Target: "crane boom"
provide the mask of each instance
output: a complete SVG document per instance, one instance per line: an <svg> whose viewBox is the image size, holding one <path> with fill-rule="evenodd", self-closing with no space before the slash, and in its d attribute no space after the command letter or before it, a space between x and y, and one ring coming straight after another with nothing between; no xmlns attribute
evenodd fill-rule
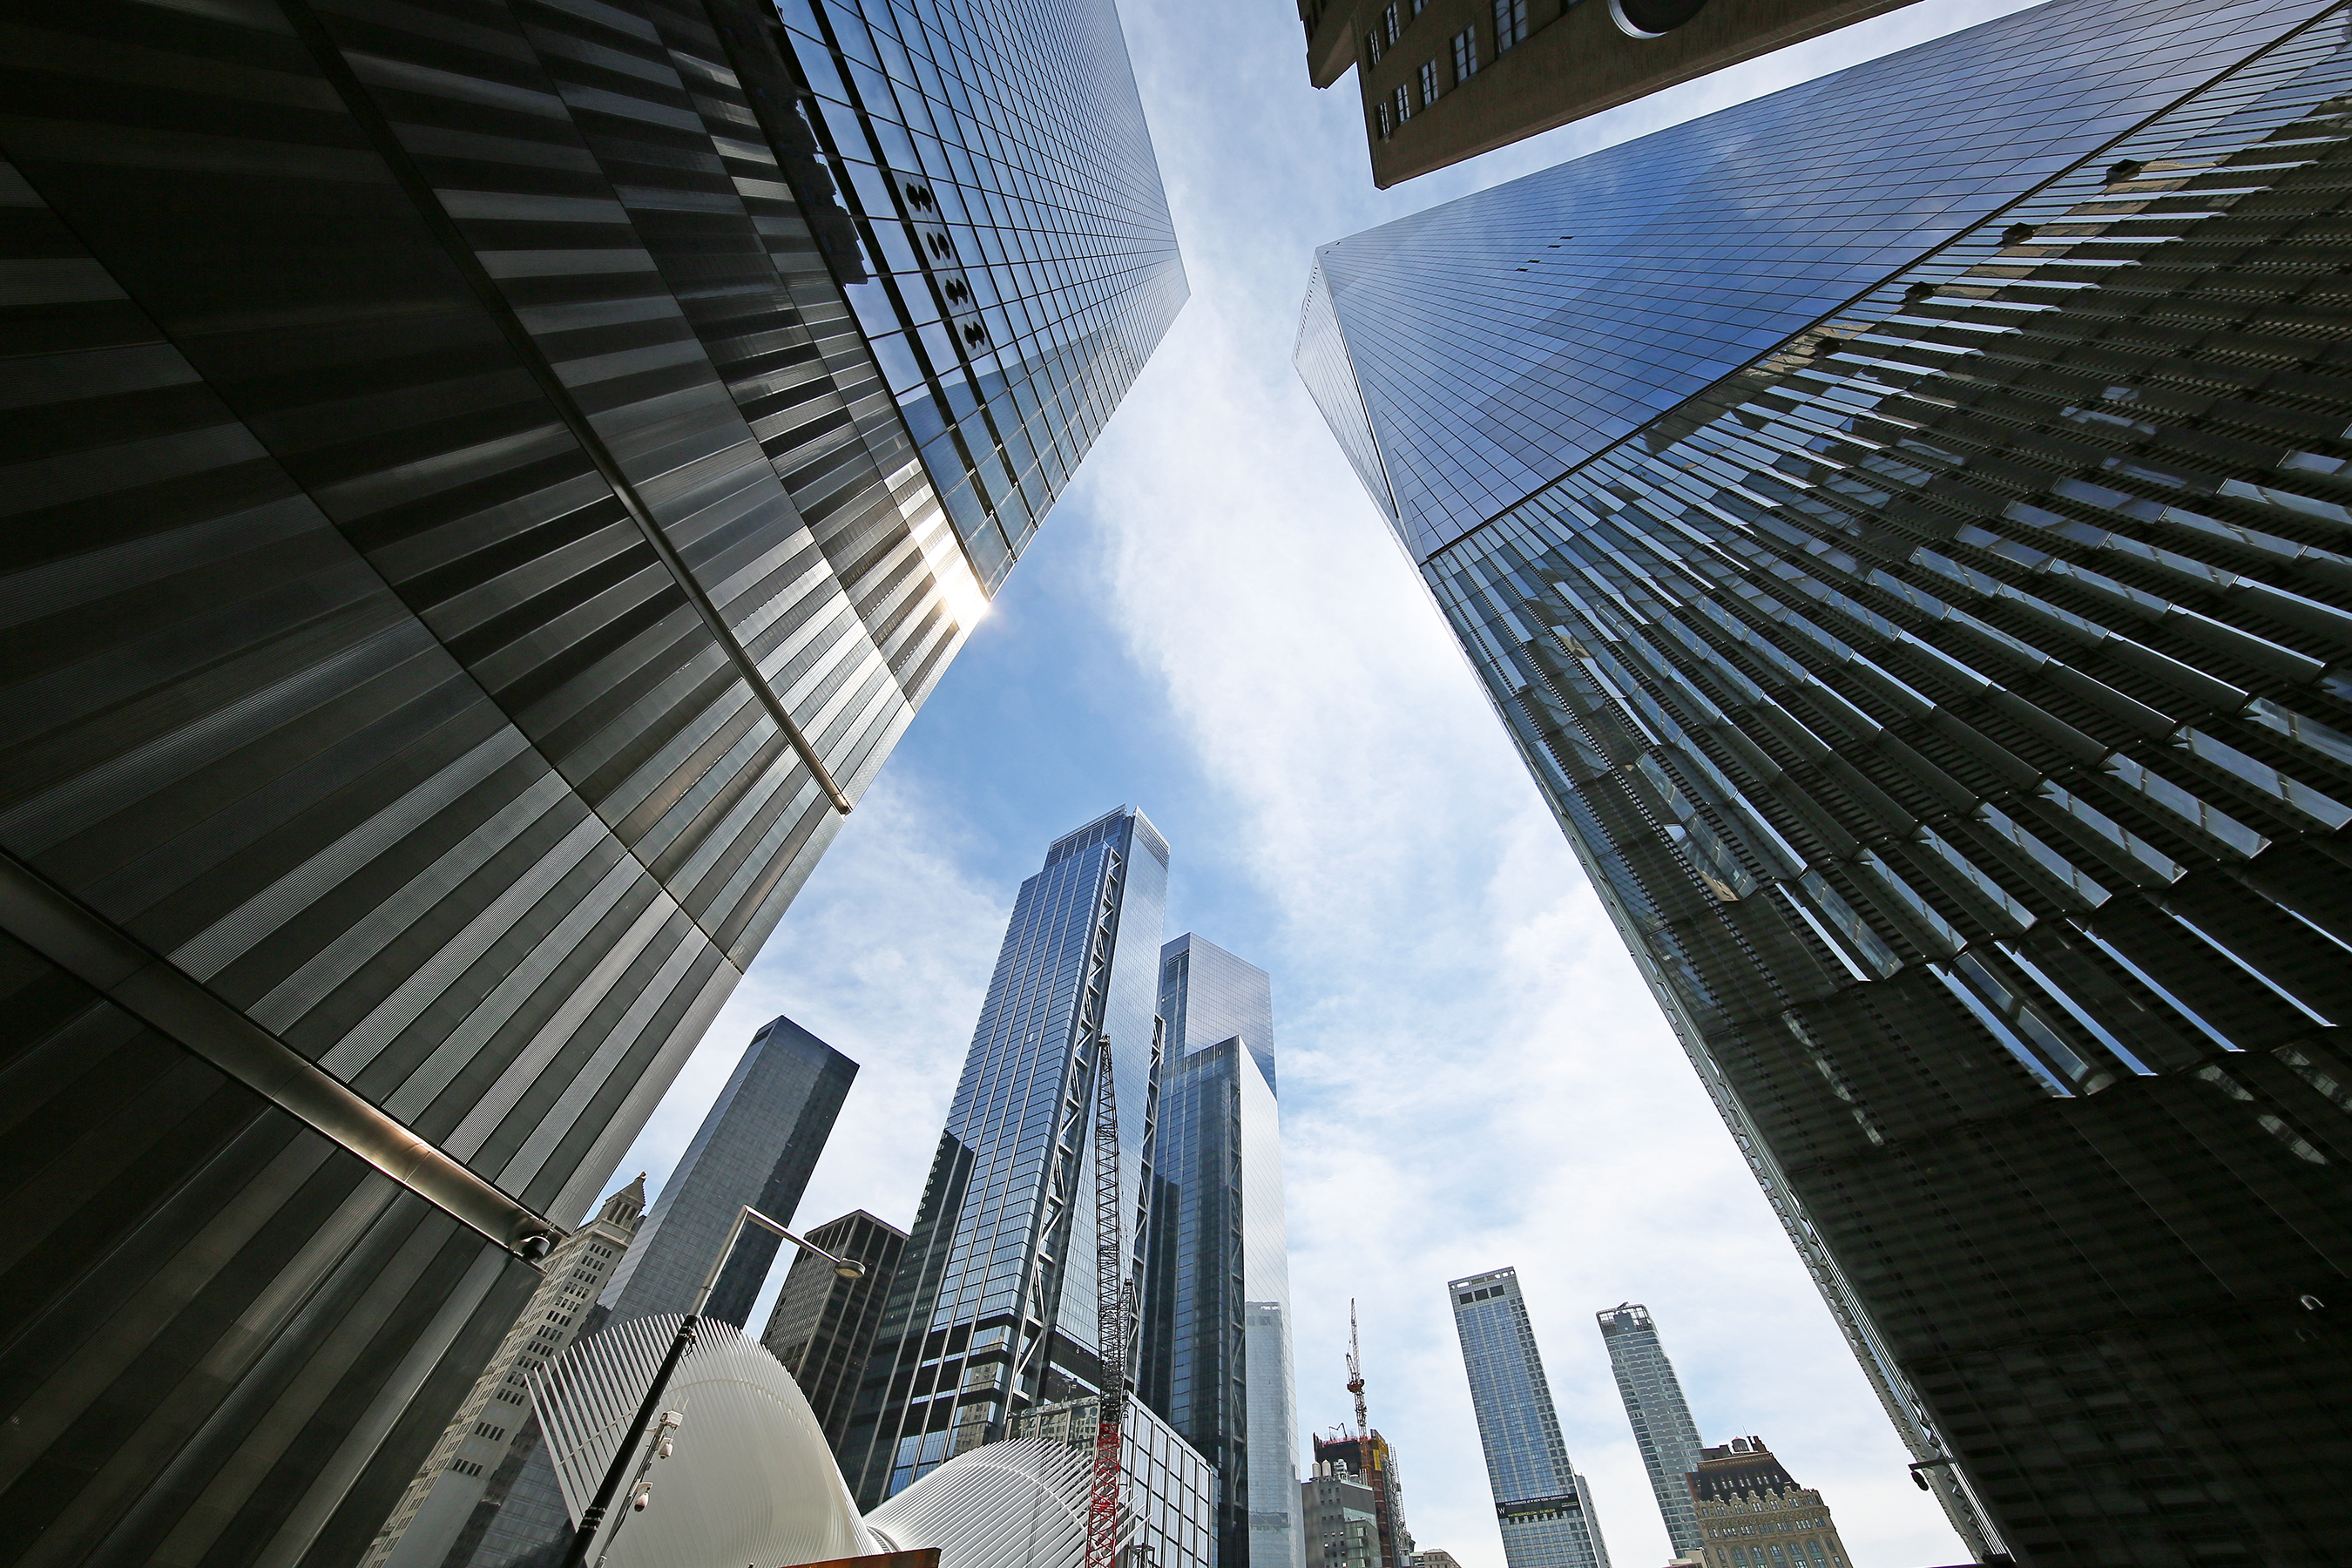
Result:
<svg viewBox="0 0 2352 1568"><path fill-rule="evenodd" d="M1358 1331L1356 1300L1350 1298L1350 1333L1349 1349L1346 1359L1349 1379L1346 1386L1353 1396L1358 1438L1369 1439L1370 1432Z"/></svg>
<svg viewBox="0 0 2352 1568"><path fill-rule="evenodd" d="M1094 1135L1097 1248L1097 1329L1102 1372L1086 1542L1086 1568L1117 1568L1122 1508L1123 1435L1129 1331L1129 1298L1120 1199L1119 1147L1115 1080L1108 1037L1097 1036L1096 1057L1096 1117Z"/></svg>

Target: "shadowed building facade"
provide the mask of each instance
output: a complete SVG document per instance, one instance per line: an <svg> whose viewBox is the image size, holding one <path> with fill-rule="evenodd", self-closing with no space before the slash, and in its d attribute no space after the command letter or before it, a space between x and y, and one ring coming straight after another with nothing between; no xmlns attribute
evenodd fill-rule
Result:
<svg viewBox="0 0 2352 1568"><path fill-rule="evenodd" d="M527 1256L578 1221L953 654L1051 492L989 489L1011 455L939 470L853 291L892 291L919 334L933 231L849 205L806 120L769 9L746 0L181 5L105 0L19 11L0 83L8 279L0 348L8 406L0 588L0 990L7 996L15 1229L0 1309L0 1404L30 1412L0 1446L0 1501L27 1563L350 1563L362 1555L541 1278ZM959 386L1074 464L1183 295L1155 168L1110 6L1069 0L1015 45L1025 75L990 99L989 171L1037 164L1019 244L1053 250L1052 276L1028 261L1027 324L1002 319L986 267L961 284L982 330ZM988 244L961 217L940 244Z"/></svg>
<svg viewBox="0 0 2352 1568"><path fill-rule="evenodd" d="M854 1401L879 1321L881 1308L902 1252L908 1234L860 1209L804 1232L814 1247L835 1257L858 1259L867 1270L859 1279L844 1279L830 1264L804 1250L794 1258L761 1340L793 1376L836 1456L840 1450Z"/></svg>
<svg viewBox="0 0 2352 1568"><path fill-rule="evenodd" d="M2352 1366L2340 1324L2352 1251L2341 1183L2352 1144L2340 1021L2352 1012L2352 885L2341 830L2352 818L2352 384L2341 369L2347 24L2337 7L2222 0L2092 0L2028 11L1639 140L1324 248L1297 344L1301 373L1481 676L1491 700L1907 1445L1969 1545L2040 1564L2183 1563L2227 1551L2288 1566L2330 1563L2352 1533Z"/></svg>
<svg viewBox="0 0 2352 1568"><path fill-rule="evenodd" d="M1154 1079L1161 1047L1155 1006L1170 848L1141 812L1123 806L1053 842L1042 870L1022 884L923 1196L889 1291L841 1451L844 1474L863 1508L872 1509L957 1454L1005 1436L1012 1414L1093 1394L1102 1373L1097 1342L1092 1130L1097 1070L1116 1073L1123 1224L1141 1235L1150 1224L1135 1206L1139 1189L1150 1191Z"/></svg>

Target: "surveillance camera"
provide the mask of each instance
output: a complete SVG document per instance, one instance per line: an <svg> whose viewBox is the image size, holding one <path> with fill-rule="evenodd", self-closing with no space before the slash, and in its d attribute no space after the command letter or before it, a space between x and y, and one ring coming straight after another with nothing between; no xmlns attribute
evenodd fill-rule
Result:
<svg viewBox="0 0 2352 1568"><path fill-rule="evenodd" d="M523 1237L514 1245L514 1250L520 1256L530 1262L539 1262L547 1258L552 1247L552 1238L542 1233L535 1233Z"/></svg>

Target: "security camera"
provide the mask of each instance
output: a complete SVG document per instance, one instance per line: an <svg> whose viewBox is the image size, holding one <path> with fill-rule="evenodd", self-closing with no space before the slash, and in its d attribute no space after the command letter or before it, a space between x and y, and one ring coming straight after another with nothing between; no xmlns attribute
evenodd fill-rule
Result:
<svg viewBox="0 0 2352 1568"><path fill-rule="evenodd" d="M543 1233L535 1233L523 1237L514 1245L514 1250L527 1260L536 1263L547 1258L552 1247L552 1239Z"/></svg>

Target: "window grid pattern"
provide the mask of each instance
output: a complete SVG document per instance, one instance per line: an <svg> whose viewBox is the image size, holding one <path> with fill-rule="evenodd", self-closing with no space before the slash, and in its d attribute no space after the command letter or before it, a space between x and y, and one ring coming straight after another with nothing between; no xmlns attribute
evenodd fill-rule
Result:
<svg viewBox="0 0 2352 1568"><path fill-rule="evenodd" d="M1469 79L1477 71L1479 64L1475 26L1467 26L1454 36L1451 43L1454 81L1457 85Z"/></svg>
<svg viewBox="0 0 2352 1568"><path fill-rule="evenodd" d="M1609 1558L1591 1503L1589 1488L1570 1464L1515 1269L1508 1268L1451 1281L1448 1288L1508 1568L1609 1568Z"/></svg>
<svg viewBox="0 0 2352 1568"><path fill-rule="evenodd" d="M1153 1004L1167 868L1165 843L1141 814L1121 809L1054 843L1043 869L1022 885L914 1226L901 1254L840 1457L853 1489L868 1508L963 1449L1001 1436L1010 1409L1091 1390L1096 1373L1092 1237L1073 1223L1092 1226L1091 1077L1097 1032L1109 1037L1119 1101L1129 1224L1135 1224L1134 1186L1145 1163L1154 1039Z"/></svg>
<svg viewBox="0 0 2352 1568"><path fill-rule="evenodd" d="M1493 0L1492 9L1495 37L1495 52L1498 56L1510 50L1526 38L1528 31L1527 0Z"/></svg>
<svg viewBox="0 0 2352 1568"><path fill-rule="evenodd" d="M2336 367L2347 79L2340 16L2295 35L1805 327L1427 561L1424 574L1750 1163L1918 1458L1963 1531L1993 1551L2159 1554L2261 1537L2319 1563L2351 1522L2330 1460L2352 1393L2302 1326L2352 1234L2335 1198L2352 1152L2352 1067L2335 1028L2352 1010L2352 911L2337 833L2352 817L2351 384ZM2205 1479L2251 1464L2269 1479L2260 1500ZM2102 1440L2061 1450L2045 1435L2064 1411ZM2180 1325L2118 1339L2119 1311ZM2226 1258L2181 1240L2217 1226L2231 1237ZM2240 1331L2190 1329L2227 1303Z"/></svg>
<svg viewBox="0 0 2352 1568"><path fill-rule="evenodd" d="M1357 469L1419 561L1657 417L1844 300L2121 134L2326 4L2321 0L2081 0L2067 13L2032 9L1582 158L1320 247L1313 289L1343 326L1351 356L1344 382L1326 368L1307 384L1331 424L1370 421L1381 461Z"/></svg>
<svg viewBox="0 0 2352 1568"><path fill-rule="evenodd" d="M1645 1307L1629 1303L1596 1315L1624 1407L1671 1542L1678 1554L1697 1552L1700 1536L1685 1477L1698 1468L1703 1455L1700 1436L1675 1373Z"/></svg>
<svg viewBox="0 0 2352 1568"><path fill-rule="evenodd" d="M813 99L811 124L873 268L845 291L981 581L993 593L1184 300L1188 288L1115 7L1105 0L1020 6L966 0L784 0L782 36Z"/></svg>

